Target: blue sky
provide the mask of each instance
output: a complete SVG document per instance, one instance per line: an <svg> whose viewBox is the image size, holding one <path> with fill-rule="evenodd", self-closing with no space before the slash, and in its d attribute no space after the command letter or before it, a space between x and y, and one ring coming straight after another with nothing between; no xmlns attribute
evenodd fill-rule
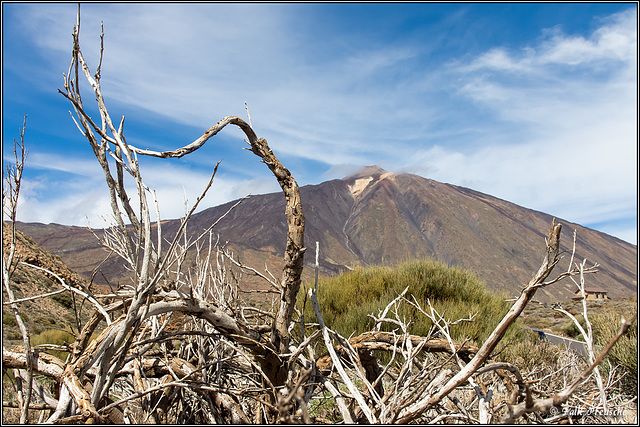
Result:
<svg viewBox="0 0 640 427"><path fill-rule="evenodd" d="M167 151L188 144L227 114L246 118L246 100L254 127L303 186L345 176L365 165L376 164L387 170L414 173L443 182L464 186L617 236L637 245L637 148L638 144L637 3L555 3L283 4L83 3L80 47L93 70L97 64L101 20L105 30L102 88L112 118L126 117L125 134L129 143L142 148ZM101 216L110 212L103 175L90 149L69 116L70 105L57 91L69 66L76 3L2 4L3 43L3 163L12 159L11 142L18 137L24 114L28 115L25 141L29 150L19 211L19 220L103 227ZM228 127L196 153L178 160L141 159L144 182L158 192L161 218L176 218L184 213L184 198L192 204L208 180L214 164L223 159L213 187L201 207L216 205L246 195L280 190L266 166L245 149L240 131ZM85 106L94 98L85 90Z"/></svg>

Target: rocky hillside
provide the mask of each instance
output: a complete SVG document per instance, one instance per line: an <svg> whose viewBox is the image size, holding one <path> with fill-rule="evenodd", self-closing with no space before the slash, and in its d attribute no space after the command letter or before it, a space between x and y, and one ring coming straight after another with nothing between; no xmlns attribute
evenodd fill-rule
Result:
<svg viewBox="0 0 640 427"><path fill-rule="evenodd" d="M87 280L69 269L58 255L53 255L35 243L33 239L18 230L16 246L15 259L18 263L11 274L10 285L16 299L20 299L52 292L63 288L53 275L20 263L21 262L48 269L63 279L66 284L77 288L87 290ZM17 303L19 310L31 333L37 334L47 329L56 328L64 329L76 323L76 316L73 308L73 298L69 290L55 295ZM3 342L21 340L21 336L15 323L15 316L8 305L3 305ZM3 223L3 255L8 254L11 227ZM2 291L2 297L3 303L9 301L4 285ZM90 310L86 305L81 316L86 317Z"/></svg>
<svg viewBox="0 0 640 427"><path fill-rule="evenodd" d="M301 187L301 195L306 221L305 241L309 249L307 263L309 267L314 258L314 241L320 241L322 274L333 274L362 265L382 264L391 265L413 258L435 258L448 264L463 267L477 274L491 290L516 295L539 266L544 243L552 218L549 214L527 209L514 204L467 188L442 183L411 174L396 174L371 166L347 178ZM271 272L278 272L285 242L286 230L283 193L250 196L220 222L214 231L219 235L221 242L226 242L244 262L257 268L268 265ZM573 229L577 230L577 258L599 263L601 271L587 279L589 285L605 288L611 297L633 297L637 291L637 247L609 235L558 219L563 224L562 245L565 255L557 271L567 268L573 241ZM61 256L73 268L87 276L104 258L106 253L89 232L80 228L55 225L20 224L20 228L52 252ZM223 215L235 202L204 210L193 217L189 227L191 234L203 230ZM546 301L570 299L574 292L573 284L566 282L541 291L537 296ZM171 219L163 224L163 236L169 236L177 230L180 221ZM118 272L116 261L111 265L103 264L102 269L113 277L121 277L125 272ZM313 277L309 268L306 277Z"/></svg>

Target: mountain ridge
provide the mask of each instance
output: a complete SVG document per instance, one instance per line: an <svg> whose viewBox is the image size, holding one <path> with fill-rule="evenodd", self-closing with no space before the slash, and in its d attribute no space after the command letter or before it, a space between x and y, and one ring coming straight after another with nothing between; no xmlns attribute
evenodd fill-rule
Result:
<svg viewBox="0 0 640 427"><path fill-rule="evenodd" d="M552 216L467 188L443 183L411 174L388 172L374 165L365 167L347 177L300 187L303 210L306 218L305 243L308 248L313 248L316 241L320 242L320 264L322 274L336 274L345 270L373 264L394 265L406 260L418 258L432 258L473 272L486 282L490 290L515 295L538 268ZM281 192L249 197L219 222L214 230L243 260L259 263L253 267L267 264L271 272L277 271L284 248L287 227L284 216L285 198ZM600 272L587 278L587 284L606 288L612 297L631 297L637 293L637 247L614 237L559 219L564 226L561 246L566 256L557 268L566 270L573 243L572 229L577 229L577 246L576 259L600 263ZM66 254L73 254L96 258L98 249L76 229L69 229L69 236L64 237L64 226L43 226L50 234L39 233L43 246L64 258ZM193 235L207 228L233 205L234 201L195 213L188 226ZM538 293L541 300L568 300L573 294L573 283L566 281L549 289L544 288ZM163 235L170 236L177 231L179 220L163 221ZM312 277L310 265L313 255L307 251L306 277ZM18 224L25 232L36 227ZM71 235L78 239L76 244L69 242Z"/></svg>

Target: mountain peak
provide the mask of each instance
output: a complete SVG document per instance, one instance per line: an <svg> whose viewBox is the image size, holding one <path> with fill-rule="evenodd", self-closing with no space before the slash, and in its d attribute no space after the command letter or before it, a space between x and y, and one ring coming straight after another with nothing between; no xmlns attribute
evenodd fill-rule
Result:
<svg viewBox="0 0 640 427"><path fill-rule="evenodd" d="M376 165L369 165L363 167L355 173L344 178L343 181L347 183L349 190L354 198L360 195L371 183L375 183L383 179L395 174L388 172Z"/></svg>
<svg viewBox="0 0 640 427"><path fill-rule="evenodd" d="M344 178L345 181L348 181L354 179L374 177L378 177L383 174L387 173L387 171L383 169L376 165L368 165L364 166L353 174L350 175Z"/></svg>

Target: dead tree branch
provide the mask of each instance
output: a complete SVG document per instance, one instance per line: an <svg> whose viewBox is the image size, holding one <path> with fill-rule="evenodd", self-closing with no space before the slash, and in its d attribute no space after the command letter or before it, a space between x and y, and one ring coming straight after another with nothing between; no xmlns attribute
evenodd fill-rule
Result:
<svg viewBox="0 0 640 427"><path fill-rule="evenodd" d="M624 317L621 320L621 328L618 333L600 353L593 363L576 378L569 386L547 399L537 399L533 401L524 402L509 408L508 414L503 418L502 423L509 424L517 419L527 413L536 412L544 412L553 407L559 407L568 400L580 384L584 382L598 365L603 361L606 356L616 343L628 330L635 321L638 315L627 321Z"/></svg>

